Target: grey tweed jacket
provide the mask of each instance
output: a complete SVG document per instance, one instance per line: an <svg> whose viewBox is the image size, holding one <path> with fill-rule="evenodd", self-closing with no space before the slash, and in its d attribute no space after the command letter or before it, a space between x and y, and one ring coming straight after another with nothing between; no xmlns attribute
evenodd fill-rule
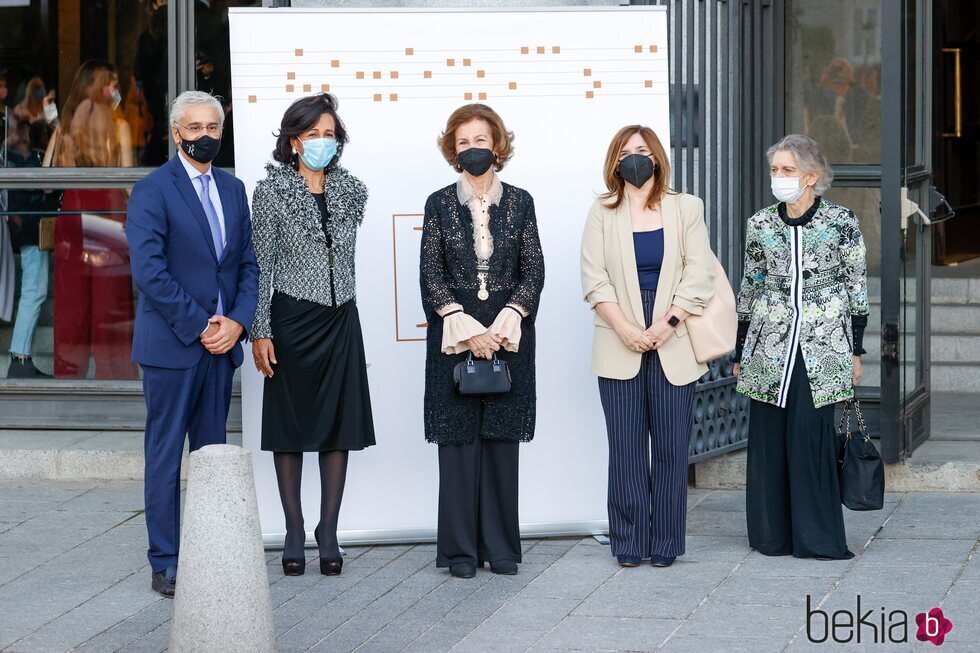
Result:
<svg viewBox="0 0 980 653"><path fill-rule="evenodd" d="M364 183L340 166L328 172L325 181L325 197L330 218L334 266L333 275L333 294L331 288L327 241L321 226L321 215L314 198L307 188L305 180L291 166L268 163L266 167L267 177L257 184L252 200L253 242L260 270L258 305L250 334L252 340L273 337L270 324L270 308L273 291L279 291L295 298L311 301L324 305L340 305L355 298L355 256L357 228L362 223L368 193Z"/></svg>

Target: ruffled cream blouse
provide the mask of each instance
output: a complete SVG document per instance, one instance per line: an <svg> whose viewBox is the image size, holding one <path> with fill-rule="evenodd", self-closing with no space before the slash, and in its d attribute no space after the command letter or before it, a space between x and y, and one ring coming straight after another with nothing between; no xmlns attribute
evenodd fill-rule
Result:
<svg viewBox="0 0 980 653"><path fill-rule="evenodd" d="M501 348L511 352L518 352L521 333L521 320L527 313L520 307L511 303L502 309L489 328L464 312L461 305L454 303L438 309L438 314L444 317L442 352L446 354L458 354L469 350L468 339L489 332L501 339ZM457 182L457 195L460 202L468 207L473 220L474 248L478 260L487 261L492 256L494 247L493 238L489 228L489 207L499 205L504 187L495 174L489 192L478 196L464 173Z"/></svg>

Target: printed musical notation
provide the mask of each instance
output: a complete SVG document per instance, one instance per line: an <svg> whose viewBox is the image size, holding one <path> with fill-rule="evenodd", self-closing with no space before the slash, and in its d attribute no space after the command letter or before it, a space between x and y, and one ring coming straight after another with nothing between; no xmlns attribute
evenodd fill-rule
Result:
<svg viewBox="0 0 980 653"><path fill-rule="evenodd" d="M320 91L335 93L345 101L386 102L438 99L485 101L507 97L561 97L595 99L614 96L668 94L668 70L665 49L654 43L605 47L566 47L559 45L528 45L457 52L444 49L426 49L411 47L387 50L322 50L309 48L236 54L238 71L236 95L247 97L248 102L281 101Z"/></svg>

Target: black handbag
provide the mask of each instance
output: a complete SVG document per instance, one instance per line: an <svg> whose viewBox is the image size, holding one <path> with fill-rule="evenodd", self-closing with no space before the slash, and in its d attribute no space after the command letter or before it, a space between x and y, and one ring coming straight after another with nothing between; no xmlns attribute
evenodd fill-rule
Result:
<svg viewBox="0 0 980 653"><path fill-rule="evenodd" d="M868 434L858 400L845 402L840 426L837 436L839 483L842 504L851 510L858 511L880 510L883 506L884 492L884 472L883 463L879 454ZM856 415L859 431L852 432L850 416L852 404Z"/></svg>
<svg viewBox="0 0 980 653"><path fill-rule="evenodd" d="M494 353L492 360L480 360L474 359L471 351L464 361L459 362L454 368L453 377L456 388L460 395L489 395L510 393L511 389L511 378L509 368L506 362L499 360Z"/></svg>

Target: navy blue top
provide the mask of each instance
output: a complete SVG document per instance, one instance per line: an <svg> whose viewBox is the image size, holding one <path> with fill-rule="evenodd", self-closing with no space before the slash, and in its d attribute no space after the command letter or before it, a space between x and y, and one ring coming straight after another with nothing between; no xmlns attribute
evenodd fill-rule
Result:
<svg viewBox="0 0 980 653"><path fill-rule="evenodd" d="M664 249L663 228L651 231L633 232L634 249L640 286L641 290L652 290L656 292L664 255Z"/></svg>

